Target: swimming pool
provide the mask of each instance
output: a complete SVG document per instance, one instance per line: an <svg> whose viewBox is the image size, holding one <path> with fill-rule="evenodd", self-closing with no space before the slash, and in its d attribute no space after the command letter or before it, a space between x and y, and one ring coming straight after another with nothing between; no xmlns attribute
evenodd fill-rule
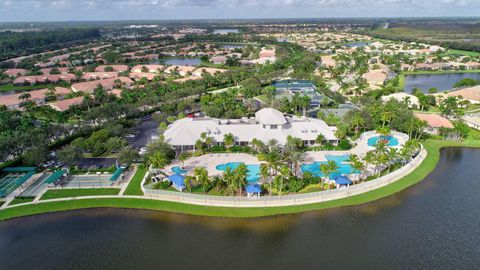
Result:
<svg viewBox="0 0 480 270"><path fill-rule="evenodd" d="M188 172L188 171L189 170L183 169L179 166L175 166L170 169L175 173L180 174L184 174Z"/></svg>
<svg viewBox="0 0 480 270"><path fill-rule="evenodd" d="M257 182L260 178L260 165L246 165L248 171L247 174L247 181L253 183L253 182ZM228 162L230 163L221 164L216 166L216 169L222 171L226 171L228 167L232 170L236 169L240 164L245 164L242 162Z"/></svg>
<svg viewBox="0 0 480 270"><path fill-rule="evenodd" d="M334 161L338 167L337 171L329 175L329 179L333 179L339 176L347 174L357 174L360 172L353 169L350 164L344 164L348 159L350 155L339 155L341 156L326 155L327 161L317 162L309 164L305 164L301 165L301 169L303 173L308 172L317 177L322 177L326 176L322 173L320 168L321 164L325 164L329 161Z"/></svg>
<svg viewBox="0 0 480 270"><path fill-rule="evenodd" d="M398 146L399 144L399 143L398 139L393 136L377 136L369 138L367 142L368 146L376 146L379 140L384 140L388 141L387 147L388 146Z"/></svg>

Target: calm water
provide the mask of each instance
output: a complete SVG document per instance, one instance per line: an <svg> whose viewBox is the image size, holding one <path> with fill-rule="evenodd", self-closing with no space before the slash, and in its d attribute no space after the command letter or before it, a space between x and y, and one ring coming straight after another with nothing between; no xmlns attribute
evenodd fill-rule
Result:
<svg viewBox="0 0 480 270"><path fill-rule="evenodd" d="M243 48L247 45L237 44L225 44L221 46L222 48L227 49L234 49Z"/></svg>
<svg viewBox="0 0 480 270"><path fill-rule="evenodd" d="M196 66L201 64L201 62L200 58L170 58L165 60L165 64L168 65L191 66Z"/></svg>
<svg viewBox="0 0 480 270"><path fill-rule="evenodd" d="M364 47L368 45L368 43L366 42L355 42L351 43L345 44L345 46L350 47Z"/></svg>
<svg viewBox="0 0 480 270"><path fill-rule="evenodd" d="M420 88L423 92L428 93L428 89L432 88L436 88L440 91L444 91L452 89L454 84L462 79L467 78L480 79L480 73L454 73L450 74L428 74L406 75L405 78L405 92L411 92L413 88Z"/></svg>
<svg viewBox="0 0 480 270"><path fill-rule="evenodd" d="M235 33L239 33L239 30L237 29L214 29L213 34L226 34Z"/></svg>
<svg viewBox="0 0 480 270"><path fill-rule="evenodd" d="M478 269L480 264L480 180L480 150L466 149L446 149L436 170L424 181L396 195L365 205L269 218L249 219L231 219L196 217L147 211L103 209L99 210L84 210L22 218L0 223L0 259L1 269L271 269Z"/></svg>

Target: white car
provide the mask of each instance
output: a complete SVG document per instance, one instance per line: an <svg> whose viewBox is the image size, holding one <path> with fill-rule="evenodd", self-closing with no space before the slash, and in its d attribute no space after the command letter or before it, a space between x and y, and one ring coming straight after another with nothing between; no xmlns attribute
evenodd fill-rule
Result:
<svg viewBox="0 0 480 270"><path fill-rule="evenodd" d="M140 147L139 155L145 155L147 152L147 148L146 147L142 147L141 149Z"/></svg>

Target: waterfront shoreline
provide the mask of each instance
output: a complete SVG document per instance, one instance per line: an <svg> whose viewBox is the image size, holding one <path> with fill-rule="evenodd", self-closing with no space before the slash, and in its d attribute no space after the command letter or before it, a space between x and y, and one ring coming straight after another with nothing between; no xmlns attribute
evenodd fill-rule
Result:
<svg viewBox="0 0 480 270"><path fill-rule="evenodd" d="M141 197L130 196L126 197L83 198L70 198L67 200L49 202L20 204L0 211L0 220L6 220L26 216L79 209L106 208L143 209L178 213L191 215L236 218L249 218L306 212L331 208L358 205L374 201L394 194L414 185L422 180L435 169L440 157L440 148L450 147L480 148L480 143L472 140L468 140L464 142L459 142L435 140L427 140L423 144L428 153L428 157L413 171L408 175L393 183L375 190L357 195L341 199L318 203L292 206L278 207L254 208L242 208L220 207L204 206L155 200Z"/></svg>

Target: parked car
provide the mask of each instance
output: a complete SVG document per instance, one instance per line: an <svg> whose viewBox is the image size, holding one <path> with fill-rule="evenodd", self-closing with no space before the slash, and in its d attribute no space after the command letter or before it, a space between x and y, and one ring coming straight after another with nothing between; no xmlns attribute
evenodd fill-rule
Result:
<svg viewBox="0 0 480 270"><path fill-rule="evenodd" d="M147 152L147 147L142 147L141 149L140 147L139 155L145 155Z"/></svg>

